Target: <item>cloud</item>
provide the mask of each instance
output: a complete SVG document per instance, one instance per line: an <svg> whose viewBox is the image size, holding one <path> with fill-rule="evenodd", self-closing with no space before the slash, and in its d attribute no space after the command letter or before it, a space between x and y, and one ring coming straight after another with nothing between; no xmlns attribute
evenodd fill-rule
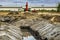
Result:
<svg viewBox="0 0 60 40"><path fill-rule="evenodd" d="M28 0L29 2L36 3L55 3L60 2L60 0Z"/></svg>
<svg viewBox="0 0 60 40"><path fill-rule="evenodd" d="M30 6L31 4L32 6L35 5L44 5L42 4L46 5L50 5L51 7L51 4L54 5L58 3L59 1L60 3L60 0L0 0L0 4L7 5L16 5L14 4L21 5L25 5L26 1L28 1Z"/></svg>

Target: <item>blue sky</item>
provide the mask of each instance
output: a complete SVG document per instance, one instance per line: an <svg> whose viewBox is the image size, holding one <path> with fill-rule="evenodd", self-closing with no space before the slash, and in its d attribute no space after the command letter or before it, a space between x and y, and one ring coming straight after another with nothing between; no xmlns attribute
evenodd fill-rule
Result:
<svg viewBox="0 0 60 40"><path fill-rule="evenodd" d="M55 6L59 3L57 2L60 2L60 0L27 0L29 2L29 6L43 6L41 5L48 6ZM0 5L7 6L25 6L25 4L26 0L4 0L0 0Z"/></svg>

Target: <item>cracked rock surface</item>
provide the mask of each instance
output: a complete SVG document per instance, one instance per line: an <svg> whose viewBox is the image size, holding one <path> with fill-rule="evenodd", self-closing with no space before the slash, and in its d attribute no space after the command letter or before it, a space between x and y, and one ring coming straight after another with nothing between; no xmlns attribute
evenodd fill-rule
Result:
<svg viewBox="0 0 60 40"><path fill-rule="evenodd" d="M0 28L0 40L22 40L22 34L20 30L20 29L15 26L7 24L3 24L5 25L1 25Z"/></svg>

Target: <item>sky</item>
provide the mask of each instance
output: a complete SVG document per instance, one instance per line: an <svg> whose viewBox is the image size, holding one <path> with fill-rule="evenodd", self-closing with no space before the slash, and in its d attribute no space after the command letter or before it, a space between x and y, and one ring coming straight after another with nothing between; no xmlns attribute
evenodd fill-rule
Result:
<svg viewBox="0 0 60 40"><path fill-rule="evenodd" d="M26 1L28 1L29 5L30 6L38 6L38 7L43 5L46 6L57 6L57 5L60 1L60 0L0 0L0 5L7 6L25 6Z"/></svg>

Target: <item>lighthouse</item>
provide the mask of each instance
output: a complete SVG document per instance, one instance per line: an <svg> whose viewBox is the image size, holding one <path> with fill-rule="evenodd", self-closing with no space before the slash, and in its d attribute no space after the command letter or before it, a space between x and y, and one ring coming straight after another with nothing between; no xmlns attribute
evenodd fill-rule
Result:
<svg viewBox="0 0 60 40"><path fill-rule="evenodd" d="M28 11L28 2L26 2L26 11Z"/></svg>

